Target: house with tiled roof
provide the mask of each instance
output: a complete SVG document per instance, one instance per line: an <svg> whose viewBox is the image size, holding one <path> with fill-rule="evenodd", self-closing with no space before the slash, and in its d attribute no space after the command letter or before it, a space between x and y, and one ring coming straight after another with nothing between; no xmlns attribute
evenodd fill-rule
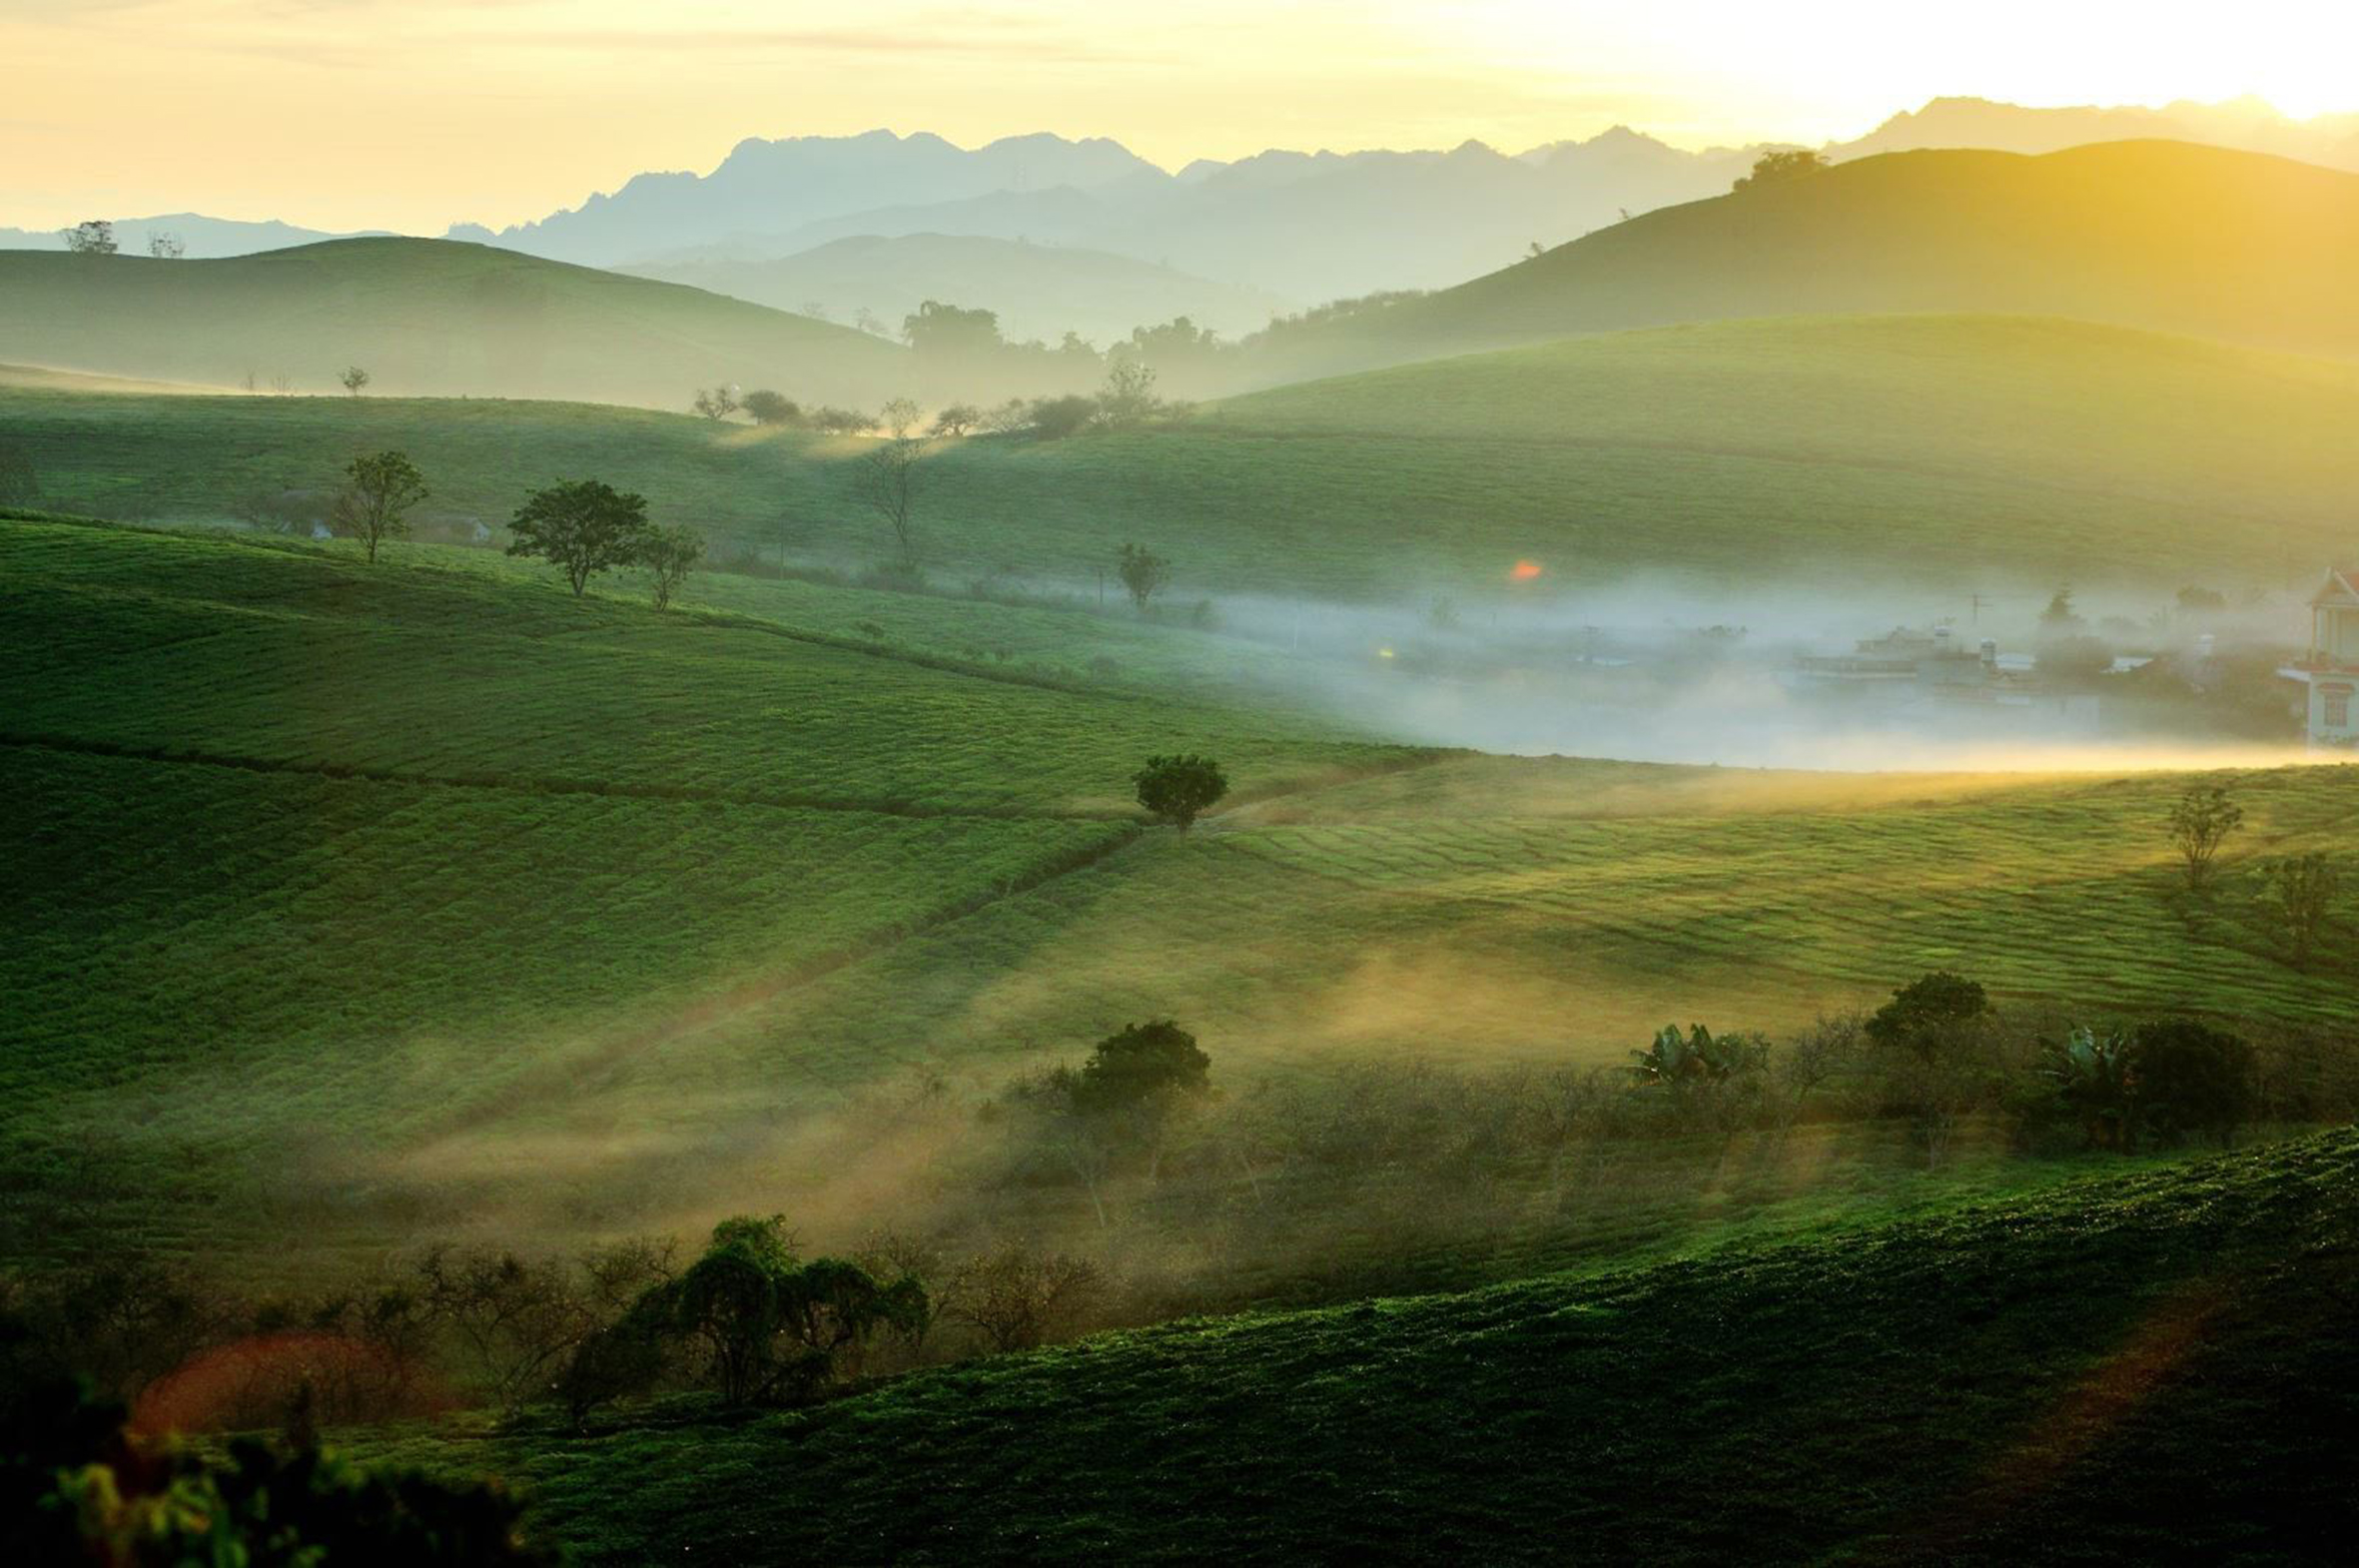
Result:
<svg viewBox="0 0 2359 1568"><path fill-rule="evenodd" d="M2310 602L2313 619L2311 641L2307 654L2291 671L2308 685L2307 736L2312 747L2345 747L2359 745L2359 566L2331 569L2323 586Z"/></svg>

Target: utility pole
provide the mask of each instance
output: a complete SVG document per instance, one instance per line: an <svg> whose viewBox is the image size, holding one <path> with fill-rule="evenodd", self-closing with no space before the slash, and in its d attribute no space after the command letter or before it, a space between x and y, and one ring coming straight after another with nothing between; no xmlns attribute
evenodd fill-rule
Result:
<svg viewBox="0 0 2359 1568"><path fill-rule="evenodd" d="M1983 596L1976 592L1970 595L1971 609L1971 624L1978 629L1978 610L1986 604Z"/></svg>

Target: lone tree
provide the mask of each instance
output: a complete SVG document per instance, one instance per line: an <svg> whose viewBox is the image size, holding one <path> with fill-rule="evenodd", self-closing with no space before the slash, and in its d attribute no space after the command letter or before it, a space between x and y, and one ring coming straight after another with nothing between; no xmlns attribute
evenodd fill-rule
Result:
<svg viewBox="0 0 2359 1568"><path fill-rule="evenodd" d="M729 388L722 386L709 390L698 390L691 405L694 411L714 421L725 419L740 407L738 400Z"/></svg>
<svg viewBox="0 0 2359 1568"><path fill-rule="evenodd" d="M666 610L673 595L703 555L706 543L701 535L685 525L647 528L638 559L654 575L653 602L657 610Z"/></svg>
<svg viewBox="0 0 2359 1568"><path fill-rule="evenodd" d="M62 231L61 236L72 254L92 256L117 254L118 248L112 223L104 220L91 220Z"/></svg>
<svg viewBox="0 0 2359 1568"><path fill-rule="evenodd" d="M1185 833L1199 814L1225 795L1228 784L1217 762L1191 753L1169 756L1151 756L1134 778L1139 803L1156 817L1170 822Z"/></svg>
<svg viewBox="0 0 2359 1568"><path fill-rule="evenodd" d="M349 481L335 502L333 520L338 530L364 540L368 560L374 563L382 538L404 536L407 531L406 512L429 493L417 468L402 451L389 450L356 458L345 470Z"/></svg>
<svg viewBox="0 0 2359 1568"><path fill-rule="evenodd" d="M772 390L756 390L745 393L742 405L745 411L759 424L767 426L783 426L795 424L802 419L802 410L794 401Z"/></svg>
<svg viewBox="0 0 2359 1568"><path fill-rule="evenodd" d="M2274 860L2269 867L2268 904L2286 938L2296 968L2306 966L2329 917L2339 889L2339 875L2324 854L2316 852Z"/></svg>
<svg viewBox="0 0 2359 1568"><path fill-rule="evenodd" d="M339 379L349 393L357 397L372 379L368 371L358 366L347 367Z"/></svg>
<svg viewBox="0 0 2359 1568"><path fill-rule="evenodd" d="M1757 160L1750 173L1734 182L1732 189L1738 192L1786 182L1821 172L1829 167L1828 160L1820 153L1806 149L1792 149L1767 153Z"/></svg>
<svg viewBox="0 0 2359 1568"><path fill-rule="evenodd" d="M1098 1043L1080 1069L1068 1080L1068 1092L1076 1110L1092 1115L1128 1112L1172 1094L1202 1094L1208 1087L1209 1057L1199 1047L1194 1036L1168 1019L1132 1025Z"/></svg>
<svg viewBox="0 0 2359 1568"><path fill-rule="evenodd" d="M856 474L856 492L860 500L889 524L903 563L912 565L918 559L913 518L917 489L917 470L929 447L929 438L909 432L917 410L903 399L887 404L884 421L891 432L861 456ZM902 410L896 403L907 406L908 418L899 417Z"/></svg>
<svg viewBox="0 0 2359 1568"><path fill-rule="evenodd" d="M598 480L565 481L532 493L510 520L512 539L506 554L544 558L562 567L576 597L582 596L590 576L639 559L649 526L645 518L646 499L635 493L619 492Z"/></svg>
<svg viewBox="0 0 2359 1568"><path fill-rule="evenodd" d="M2188 885L2198 891L2207 885L2214 860L2225 839L2241 825L2244 815L2224 785L2206 785L2188 789L2169 815L2169 836L2183 859Z"/></svg>
<svg viewBox="0 0 2359 1568"><path fill-rule="evenodd" d="M1117 564L1118 573L1139 611L1143 613L1148 609L1151 597L1169 581L1172 566L1169 560L1136 543L1126 543L1121 547Z"/></svg>
<svg viewBox="0 0 2359 1568"><path fill-rule="evenodd" d="M149 233L147 244L150 257L161 260L178 260L185 256L185 243L175 234L161 230Z"/></svg>

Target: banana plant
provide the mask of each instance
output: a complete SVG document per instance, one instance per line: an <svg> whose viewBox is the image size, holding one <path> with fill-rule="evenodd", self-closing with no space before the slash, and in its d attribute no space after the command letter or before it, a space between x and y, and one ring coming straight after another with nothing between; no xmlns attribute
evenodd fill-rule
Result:
<svg viewBox="0 0 2359 1568"><path fill-rule="evenodd" d="M2135 1152L2142 1113L2131 1037L2116 1028L2101 1035L2086 1025L2074 1025L2061 1043L2046 1043L2040 1071L2054 1085L2061 1104L2080 1120L2088 1147Z"/></svg>

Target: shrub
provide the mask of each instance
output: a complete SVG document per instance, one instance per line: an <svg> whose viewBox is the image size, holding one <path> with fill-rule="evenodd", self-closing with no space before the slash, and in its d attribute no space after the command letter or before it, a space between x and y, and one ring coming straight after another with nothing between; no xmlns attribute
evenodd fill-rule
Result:
<svg viewBox="0 0 2359 1568"><path fill-rule="evenodd" d="M1139 803L1158 818L1173 823L1184 834L1198 815L1225 795L1228 784L1216 761L1193 754L1150 757L1134 778Z"/></svg>
<svg viewBox="0 0 2359 1568"><path fill-rule="evenodd" d="M746 392L742 404L744 410L759 424L767 426L791 426L802 421L802 411L799 405L775 391L764 389Z"/></svg>
<svg viewBox="0 0 2359 1568"><path fill-rule="evenodd" d="M2147 1023L2136 1031L2131 1044L2136 1097L2149 1126L2162 1135L2208 1134L2224 1145L2250 1116L2254 1105L2255 1054L2245 1040L2192 1021L2172 1020Z"/></svg>
<svg viewBox="0 0 2359 1568"><path fill-rule="evenodd" d="M1925 1059L1954 1052L1991 1013L1983 987L1949 971L1932 972L1896 991L1890 1001L1869 1019L1865 1027L1869 1039L1882 1048L1905 1050Z"/></svg>

